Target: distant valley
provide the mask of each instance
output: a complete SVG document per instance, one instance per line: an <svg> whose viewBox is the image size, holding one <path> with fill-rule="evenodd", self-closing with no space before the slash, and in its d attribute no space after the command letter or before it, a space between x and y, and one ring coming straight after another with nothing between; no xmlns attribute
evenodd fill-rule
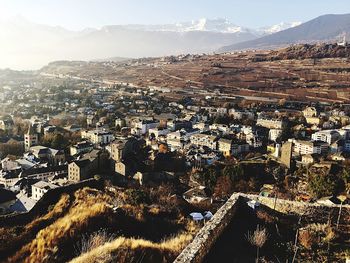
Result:
<svg viewBox="0 0 350 263"><path fill-rule="evenodd" d="M64 28L36 24L19 17L10 21L0 20L0 39L2 48L0 50L0 68L27 69L37 69L52 61L61 60L103 60L116 57L138 58L143 57L153 57L193 53L202 53L213 52L224 46L255 39L299 24L299 22L283 23L258 29L252 29L236 25L224 19L202 19L188 22L164 25L115 25L105 26L99 29L89 28L79 31L71 31Z"/></svg>

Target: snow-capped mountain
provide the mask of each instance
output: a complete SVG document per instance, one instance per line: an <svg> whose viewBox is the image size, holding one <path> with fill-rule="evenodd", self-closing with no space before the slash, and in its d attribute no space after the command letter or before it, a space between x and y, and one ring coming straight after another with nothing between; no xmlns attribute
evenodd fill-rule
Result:
<svg viewBox="0 0 350 263"><path fill-rule="evenodd" d="M0 54L0 68L8 67L18 69L29 69L38 68L54 60L92 60L113 57L127 57L131 58L142 57L172 55L188 53L202 53L213 52L221 47L244 41L254 40L259 37L289 26L286 22L261 31L240 26L225 19L199 19L188 22L160 25L116 25L106 26L99 29L90 28L79 31L72 31L61 27L36 24L21 17L16 18L8 21L0 20L0 41L1 45Z"/></svg>
<svg viewBox="0 0 350 263"><path fill-rule="evenodd" d="M281 23L271 26L267 27L263 27L259 29L258 28L258 32L262 34L263 35L267 35L275 33L291 28L298 26L302 24L302 22L291 22L289 23L285 22L281 22Z"/></svg>
<svg viewBox="0 0 350 263"><path fill-rule="evenodd" d="M222 18L214 19L201 18L201 19L189 21L190 22L181 22L172 24L154 25L126 25L122 27L133 30L154 31L182 32L201 31L224 33L231 33L248 32L252 31L247 28L242 27L234 24L227 20Z"/></svg>
<svg viewBox="0 0 350 263"><path fill-rule="evenodd" d="M267 49L283 47L293 44L298 44L327 42L327 43L340 41L339 40L343 37L350 34L350 14L330 14L326 15L323 15L301 24L296 23L292 23L290 28L281 31L279 30L287 25L281 24L275 28L271 28L266 32L272 32L276 29L278 32L266 35L256 39L230 45L219 49L220 52L228 52L245 49Z"/></svg>
<svg viewBox="0 0 350 263"><path fill-rule="evenodd" d="M134 30L155 31L183 32L200 31L214 32L225 33L253 33L259 36L264 35L275 33L289 28L297 26L301 24L301 22L293 22L289 23L285 22L282 22L278 24L266 27L258 28L259 29L245 27L237 25L233 23L226 19L222 18L212 19L202 18L197 20L193 20L189 22L181 22L172 24L156 25L126 25L121 27Z"/></svg>

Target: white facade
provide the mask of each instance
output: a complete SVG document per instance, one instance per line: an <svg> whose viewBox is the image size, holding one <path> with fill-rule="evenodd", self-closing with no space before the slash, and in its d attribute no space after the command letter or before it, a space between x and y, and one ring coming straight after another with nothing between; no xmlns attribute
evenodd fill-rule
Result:
<svg viewBox="0 0 350 263"><path fill-rule="evenodd" d="M50 190L59 187L55 185L44 181L40 181L32 185L32 199L36 200L40 200L43 196L44 194Z"/></svg>
<svg viewBox="0 0 350 263"><path fill-rule="evenodd" d="M152 129L149 129L148 133L150 134L154 134L156 139L160 138L158 137L161 136L166 136L169 132L170 134L170 130L166 129L154 128L150 128Z"/></svg>
<svg viewBox="0 0 350 263"><path fill-rule="evenodd" d="M140 130L139 131L141 135L145 135L151 129L153 129L159 126L159 122L157 121L148 121L140 120L134 123L134 128L138 130Z"/></svg>
<svg viewBox="0 0 350 263"><path fill-rule="evenodd" d="M249 119L254 119L254 113L247 111L242 111L234 109L230 109L228 112L229 115L235 119L240 120L244 118Z"/></svg>
<svg viewBox="0 0 350 263"><path fill-rule="evenodd" d="M231 129L230 128L228 125L220 124L212 124L214 125L210 125L209 128L211 130L217 130L225 134L229 134Z"/></svg>
<svg viewBox="0 0 350 263"><path fill-rule="evenodd" d="M272 141L276 142L276 141L282 134L282 130L280 129L270 129L269 132L269 140Z"/></svg>
<svg viewBox="0 0 350 263"><path fill-rule="evenodd" d="M301 155L312 154L322 154L328 151L329 147L330 146L326 143L319 142L301 141L295 141L294 146L294 152Z"/></svg>
<svg viewBox="0 0 350 263"><path fill-rule="evenodd" d="M216 150L217 148L217 137L215 136L203 134L195 134L190 137L191 143L194 145L201 146L205 146L211 149Z"/></svg>
<svg viewBox="0 0 350 263"><path fill-rule="evenodd" d="M84 141L82 142L80 142L75 145L70 147L70 155L72 156L77 155L81 153L86 153L91 151L92 149L93 151L93 145L91 143Z"/></svg>
<svg viewBox="0 0 350 263"><path fill-rule="evenodd" d="M281 119L268 118L264 117L259 117L257 121L257 126L261 126L270 129L283 129L285 125L285 121Z"/></svg>
<svg viewBox="0 0 350 263"><path fill-rule="evenodd" d="M113 133L101 130L93 130L91 131L83 131L81 134L82 139L86 139L90 141L92 143L96 145L103 144L107 144L113 141L114 139Z"/></svg>
<svg viewBox="0 0 350 263"><path fill-rule="evenodd" d="M339 132L334 130L328 130L326 131L320 131L313 134L312 135L312 140L315 141L321 141L326 142L329 144L331 144L336 141L342 138Z"/></svg>

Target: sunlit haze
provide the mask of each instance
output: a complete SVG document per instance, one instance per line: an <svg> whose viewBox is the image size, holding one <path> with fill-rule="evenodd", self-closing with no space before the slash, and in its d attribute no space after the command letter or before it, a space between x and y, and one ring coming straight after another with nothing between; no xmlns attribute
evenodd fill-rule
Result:
<svg viewBox="0 0 350 263"><path fill-rule="evenodd" d="M139 49L133 41L129 41L126 46L120 43L118 48L112 49L106 46L104 51L92 49L92 45L98 45L96 36L86 45L86 36L94 29L100 29L107 25L124 25L128 24L155 25L174 24L195 21L205 18L211 20L220 18L225 19L234 25L252 30L270 27L281 29L287 28L286 24L291 25L307 21L320 15L331 13L343 13L350 9L350 2L345 0L334 0L330 6L328 1L322 0L317 2L300 0L294 1L283 1L275 0L261 1L257 0L245 1L235 1L228 0L206 1L166 1L158 0L142 1L130 0L126 1L114 0L55 0L51 1L37 0L30 1L22 0L0 0L0 68L29 69L37 69L51 61L63 59L78 60L103 59L107 57L131 57L169 55L170 53L193 52L197 51L186 47L165 49L158 52L151 50L134 52ZM204 47L198 51L213 51L222 44L218 42L217 46ZM129 36L119 34L116 39L122 38L126 40ZM135 39L133 36L134 41L145 41L142 37ZM248 36L240 40L249 40ZM53 26L57 28L50 28L46 26ZM197 25L193 30L198 30ZM223 41L224 45L229 44Z"/></svg>

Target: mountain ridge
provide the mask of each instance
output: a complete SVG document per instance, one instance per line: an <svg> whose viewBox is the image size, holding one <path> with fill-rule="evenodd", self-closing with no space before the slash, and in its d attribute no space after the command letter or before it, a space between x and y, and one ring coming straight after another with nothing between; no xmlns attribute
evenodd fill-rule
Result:
<svg viewBox="0 0 350 263"><path fill-rule="evenodd" d="M326 14L328 15L323 15L297 26L269 35L260 38L222 47L218 52L226 52L245 49L267 49L272 47L276 47L294 44L309 43L325 42L339 40L341 36L350 34L350 14Z"/></svg>
<svg viewBox="0 0 350 263"><path fill-rule="evenodd" d="M0 19L0 41L2 42L0 68L27 69L38 69L51 61L60 60L93 60L114 57L126 57L131 58L173 55L192 53L205 53L214 52L221 47L235 43L251 40L261 36L264 32L239 26L224 19L202 19L168 25L117 25L105 26L98 29L90 28L78 31L68 30L59 26L49 26L33 23L22 17L18 17L13 21L8 22Z"/></svg>

